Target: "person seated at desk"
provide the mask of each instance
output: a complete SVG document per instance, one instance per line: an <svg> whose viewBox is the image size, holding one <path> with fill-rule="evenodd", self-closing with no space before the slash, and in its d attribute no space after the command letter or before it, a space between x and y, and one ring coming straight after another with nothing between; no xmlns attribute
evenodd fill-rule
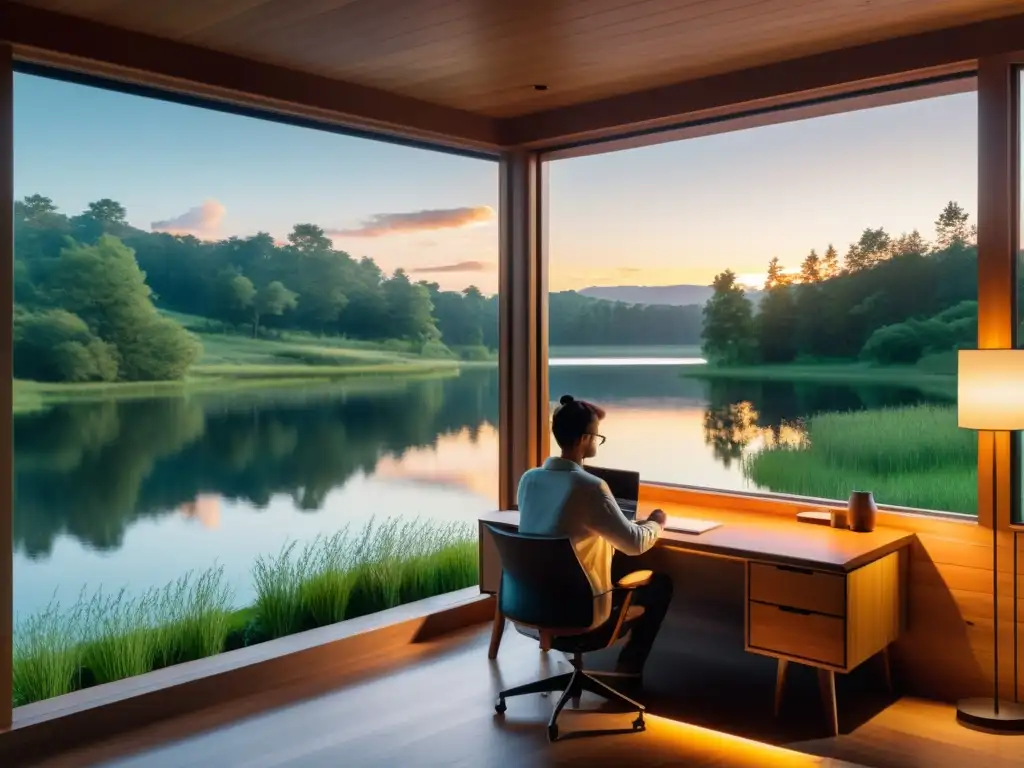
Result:
<svg viewBox="0 0 1024 768"><path fill-rule="evenodd" d="M604 480L586 472L582 466L584 460L594 457L605 438L598 433L600 422L605 416L604 409L564 394L553 415L552 431L562 456L548 458L542 467L525 472L518 485L519 531L530 534L569 537L596 595L611 593L611 600L621 600L624 594L611 591L619 579L635 569L625 557L613 557L616 550L626 556L640 555L653 547L664 528L666 515L657 509L642 523L634 523L626 518ZM667 575L655 573L649 584L635 591L632 604L643 606L644 613L632 622L629 640L619 655L616 674L639 678L672 598L672 582Z"/></svg>

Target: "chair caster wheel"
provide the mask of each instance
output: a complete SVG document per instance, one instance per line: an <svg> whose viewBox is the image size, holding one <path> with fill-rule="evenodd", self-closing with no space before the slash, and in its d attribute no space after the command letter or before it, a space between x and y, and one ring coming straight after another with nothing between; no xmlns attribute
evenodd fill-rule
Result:
<svg viewBox="0 0 1024 768"><path fill-rule="evenodd" d="M548 741L552 742L556 741L558 737L558 727L556 724L548 725Z"/></svg>
<svg viewBox="0 0 1024 768"><path fill-rule="evenodd" d="M503 698L499 698L495 706L495 712L498 714L503 714L507 710L507 706Z"/></svg>
<svg viewBox="0 0 1024 768"><path fill-rule="evenodd" d="M633 721L632 726L634 731L645 731L646 729L644 718L642 713L640 713L637 718Z"/></svg>

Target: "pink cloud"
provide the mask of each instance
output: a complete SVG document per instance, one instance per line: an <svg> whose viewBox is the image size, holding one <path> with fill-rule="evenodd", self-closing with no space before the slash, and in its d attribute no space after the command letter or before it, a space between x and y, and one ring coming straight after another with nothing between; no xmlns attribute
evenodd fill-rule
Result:
<svg viewBox="0 0 1024 768"><path fill-rule="evenodd" d="M226 208L218 201L210 199L178 216L167 220L152 222L151 231L179 235L192 235L201 239L212 239L217 235L221 223L226 213Z"/></svg>
<svg viewBox="0 0 1024 768"><path fill-rule="evenodd" d="M359 227L347 229L326 229L326 235L333 237L379 237L392 234L403 234L450 229L457 229L490 221L494 218L495 212L488 206L476 206L446 209L435 209L396 213L383 213L375 214L363 221Z"/></svg>
<svg viewBox="0 0 1024 768"><path fill-rule="evenodd" d="M453 273L480 272L491 271L493 268L493 264L489 262L477 261L465 261L450 264L436 265L410 269L409 272L418 274L435 273Z"/></svg>

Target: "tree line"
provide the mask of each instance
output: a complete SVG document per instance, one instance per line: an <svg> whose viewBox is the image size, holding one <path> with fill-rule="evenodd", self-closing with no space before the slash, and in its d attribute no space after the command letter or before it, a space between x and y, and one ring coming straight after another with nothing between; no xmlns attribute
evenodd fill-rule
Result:
<svg viewBox="0 0 1024 768"><path fill-rule="evenodd" d="M387 276L372 258L358 259L336 248L321 227L308 223L296 224L283 243L264 232L208 242L193 236L141 230L128 224L125 206L111 199L96 200L72 217L58 211L51 198L31 194L15 203L15 365L17 377L48 381L124 381L181 379L202 352L198 339L158 312L157 307L210 319L211 327L261 337L292 330L371 341L403 340L425 355L459 354L471 358L488 358L498 346L498 301L472 285L462 291L443 291L437 283L413 280L404 269ZM701 321L698 308L630 305L563 292L550 295L551 344L698 344Z"/></svg>
<svg viewBox="0 0 1024 768"><path fill-rule="evenodd" d="M787 273L775 257L769 264L762 298L756 312L731 269L716 275L713 295L703 309L703 350L710 363L718 365L781 364L803 360L858 359L880 364L913 364L930 355L944 353L977 343L977 266L976 229L969 224L969 216L957 202L949 202L935 222L935 240L929 244L917 231L894 238L882 228L864 230L858 241L850 245L842 262L831 244L821 257L813 249L802 261L799 272Z"/></svg>

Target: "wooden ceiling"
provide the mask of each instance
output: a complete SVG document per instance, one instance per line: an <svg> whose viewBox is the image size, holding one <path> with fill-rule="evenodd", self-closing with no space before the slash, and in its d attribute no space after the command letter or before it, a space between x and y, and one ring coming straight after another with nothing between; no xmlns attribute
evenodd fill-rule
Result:
<svg viewBox="0 0 1024 768"><path fill-rule="evenodd" d="M495 118L515 117L721 73L876 41L1024 12L1024 0L19 0L22 4L279 66ZM544 92L533 89L535 83L549 86Z"/></svg>

